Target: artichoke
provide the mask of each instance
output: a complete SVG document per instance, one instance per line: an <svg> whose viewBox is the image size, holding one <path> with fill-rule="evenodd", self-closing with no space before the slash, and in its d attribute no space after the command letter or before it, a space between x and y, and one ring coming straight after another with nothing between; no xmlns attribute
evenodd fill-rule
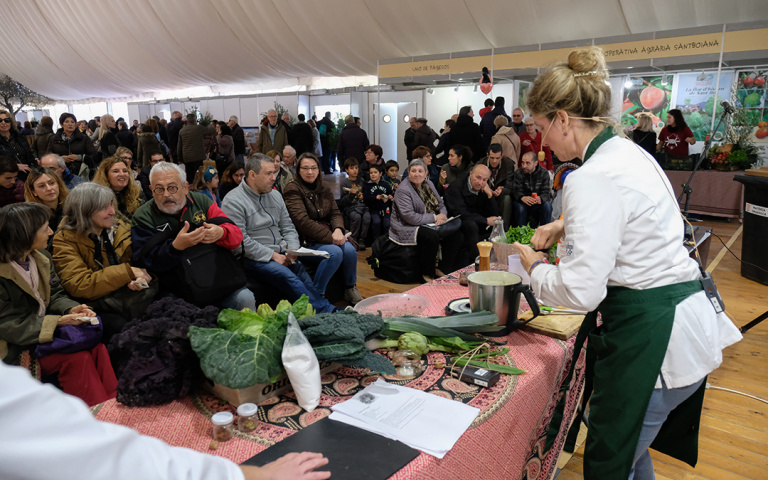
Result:
<svg viewBox="0 0 768 480"><path fill-rule="evenodd" d="M398 339L398 348L401 350L410 350L419 355L427 354L430 350L428 340L424 335L414 332L408 332L401 335Z"/></svg>

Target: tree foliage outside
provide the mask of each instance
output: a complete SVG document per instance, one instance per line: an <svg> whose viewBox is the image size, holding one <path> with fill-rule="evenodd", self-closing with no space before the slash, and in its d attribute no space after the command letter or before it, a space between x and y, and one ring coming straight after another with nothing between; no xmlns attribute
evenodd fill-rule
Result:
<svg viewBox="0 0 768 480"><path fill-rule="evenodd" d="M14 80L7 75L0 75L0 105L11 112L14 117L20 110L26 106L33 106L42 107L48 105L53 104L54 100L31 90L22 84ZM14 105L19 105L15 109Z"/></svg>

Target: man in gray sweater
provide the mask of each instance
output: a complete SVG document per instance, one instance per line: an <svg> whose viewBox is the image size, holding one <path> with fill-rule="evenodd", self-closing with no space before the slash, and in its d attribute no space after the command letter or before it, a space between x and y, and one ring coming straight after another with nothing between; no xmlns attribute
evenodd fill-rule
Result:
<svg viewBox="0 0 768 480"><path fill-rule="evenodd" d="M244 256L243 266L247 276L264 283L274 285L292 302L296 300L303 294L307 295L311 304L318 313L331 312L337 310L316 289L312 280L300 262L285 252L300 248L298 235L288 213L282 197L273 187L275 176L274 160L262 154L254 154L246 160L244 165L245 177L239 186L228 193L222 205L222 209L227 215L243 232L243 242Z"/></svg>

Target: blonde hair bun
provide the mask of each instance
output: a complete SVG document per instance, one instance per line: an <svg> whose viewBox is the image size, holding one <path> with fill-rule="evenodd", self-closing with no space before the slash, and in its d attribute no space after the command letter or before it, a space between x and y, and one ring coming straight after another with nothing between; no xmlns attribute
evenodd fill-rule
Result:
<svg viewBox="0 0 768 480"><path fill-rule="evenodd" d="M598 47L587 47L572 51L568 57L568 66L572 69L574 73L591 74L591 76L595 76L607 78L608 74L605 59L602 50Z"/></svg>

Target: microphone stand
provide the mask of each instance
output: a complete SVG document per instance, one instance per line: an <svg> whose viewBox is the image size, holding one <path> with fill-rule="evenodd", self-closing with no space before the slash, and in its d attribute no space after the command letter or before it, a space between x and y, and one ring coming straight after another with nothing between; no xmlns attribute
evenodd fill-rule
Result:
<svg viewBox="0 0 768 480"><path fill-rule="evenodd" d="M724 106L724 110L712 135L707 135L705 141L703 149L699 156L689 177L686 183L681 184L682 190L677 199L678 205L684 194L686 197L683 212L684 216L687 218L689 214L690 200L692 192L691 183L700 166L708 153L714 133L718 131L726 116L734 112L733 107L729 105ZM693 235L687 223L685 225L685 233L684 235L686 240L691 240Z"/></svg>

